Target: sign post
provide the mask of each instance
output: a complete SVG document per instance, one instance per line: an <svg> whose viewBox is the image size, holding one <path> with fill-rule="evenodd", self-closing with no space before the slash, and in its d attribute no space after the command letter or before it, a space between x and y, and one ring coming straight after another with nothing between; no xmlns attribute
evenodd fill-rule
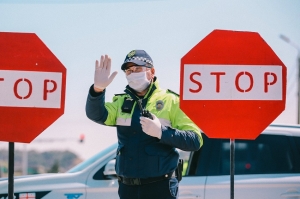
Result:
<svg viewBox="0 0 300 199"><path fill-rule="evenodd" d="M221 138L230 140L231 156L231 199L234 194L233 182L234 178L234 143L235 139L246 139L253 140L285 109L286 93L286 67L269 46L258 33L252 32L221 30L214 30L189 51L181 60L180 85L180 107L201 129L209 138Z"/></svg>
<svg viewBox="0 0 300 199"><path fill-rule="evenodd" d="M8 195L9 199L14 199L13 195L14 191L14 142L9 142L9 159L8 168L9 166L8 171Z"/></svg>
<svg viewBox="0 0 300 199"><path fill-rule="evenodd" d="M64 112L65 102L66 69L63 65L39 38L35 33L20 33L0 32L0 124L0 141L4 141L9 142L9 175L8 198L14 199L13 186L14 164L14 142L30 143L34 139L61 116Z"/></svg>
<svg viewBox="0 0 300 199"><path fill-rule="evenodd" d="M235 141L234 139L230 139L230 198L233 199L234 199L234 181L235 165Z"/></svg>

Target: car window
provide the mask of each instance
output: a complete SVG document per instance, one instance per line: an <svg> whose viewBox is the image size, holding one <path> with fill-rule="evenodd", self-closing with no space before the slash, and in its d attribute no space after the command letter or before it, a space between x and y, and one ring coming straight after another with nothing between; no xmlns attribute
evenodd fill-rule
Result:
<svg viewBox="0 0 300 199"><path fill-rule="evenodd" d="M296 141L296 146L298 150L299 155L300 153L300 137L294 137L295 143Z"/></svg>
<svg viewBox="0 0 300 199"><path fill-rule="evenodd" d="M117 143L115 143L104 150L96 154L90 158L84 161L72 168L66 173L73 173L81 171L88 167L98 160L102 157L113 151L116 151L117 147Z"/></svg>
<svg viewBox="0 0 300 199"><path fill-rule="evenodd" d="M202 134L203 142L203 146L197 151L191 152L188 164L188 167L186 171L186 176L206 176L208 175L207 171L208 172L209 163L211 159L211 153L212 149L221 141L218 139L209 139L203 132Z"/></svg>
<svg viewBox="0 0 300 199"><path fill-rule="evenodd" d="M263 134L254 140L235 140L235 175L250 174L266 174L289 173L300 173L300 158L298 153L291 143L291 138L287 136ZM204 135L212 146L209 151L209 147L205 148L206 141L205 143L201 155L205 156L207 162L208 160L210 165L202 164L202 168L197 167L197 171L193 175L230 175L230 147L229 140L223 139L209 139ZM200 155L198 158L198 162L205 161Z"/></svg>

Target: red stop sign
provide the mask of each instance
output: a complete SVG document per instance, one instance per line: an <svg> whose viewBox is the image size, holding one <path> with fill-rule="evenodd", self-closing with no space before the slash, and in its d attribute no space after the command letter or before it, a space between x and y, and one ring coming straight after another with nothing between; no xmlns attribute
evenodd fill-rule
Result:
<svg viewBox="0 0 300 199"><path fill-rule="evenodd" d="M286 67L273 51L258 33L252 32L226 31L224 30L214 30L194 47L181 59L180 102L180 107L201 129L209 138L250 139L254 139L285 109L286 93Z"/></svg>
<svg viewBox="0 0 300 199"><path fill-rule="evenodd" d="M56 120L64 113L66 74L66 69L62 64L40 39L33 33L16 33L0 32L0 141L29 143Z"/></svg>

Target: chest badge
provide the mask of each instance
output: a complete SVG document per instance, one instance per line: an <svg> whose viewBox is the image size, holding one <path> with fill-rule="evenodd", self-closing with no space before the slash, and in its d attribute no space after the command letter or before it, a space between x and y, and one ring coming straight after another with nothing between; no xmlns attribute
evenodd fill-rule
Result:
<svg viewBox="0 0 300 199"><path fill-rule="evenodd" d="M162 110L164 106L164 102L162 100L158 100L156 103L156 109L157 111L161 111Z"/></svg>

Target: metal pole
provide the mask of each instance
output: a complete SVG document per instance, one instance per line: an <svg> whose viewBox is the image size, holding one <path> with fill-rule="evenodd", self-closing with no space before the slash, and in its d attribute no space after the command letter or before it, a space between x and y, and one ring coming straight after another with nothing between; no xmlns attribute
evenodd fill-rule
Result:
<svg viewBox="0 0 300 199"><path fill-rule="evenodd" d="M235 164L235 141L234 139L230 139L230 199L234 199L234 180Z"/></svg>
<svg viewBox="0 0 300 199"><path fill-rule="evenodd" d="M26 143L23 144L22 160L22 175L26 175L28 174L27 170L28 172L28 155Z"/></svg>
<svg viewBox="0 0 300 199"><path fill-rule="evenodd" d="M8 175L8 199L14 199L14 142L9 142L9 163L8 168L9 166Z"/></svg>
<svg viewBox="0 0 300 199"><path fill-rule="evenodd" d="M280 38L286 42L288 43L295 48L296 48L296 49L298 53L297 57L298 65L298 97L297 95L298 99L298 108L297 123L300 124L300 47L292 41L287 37L284 35L280 35Z"/></svg>

